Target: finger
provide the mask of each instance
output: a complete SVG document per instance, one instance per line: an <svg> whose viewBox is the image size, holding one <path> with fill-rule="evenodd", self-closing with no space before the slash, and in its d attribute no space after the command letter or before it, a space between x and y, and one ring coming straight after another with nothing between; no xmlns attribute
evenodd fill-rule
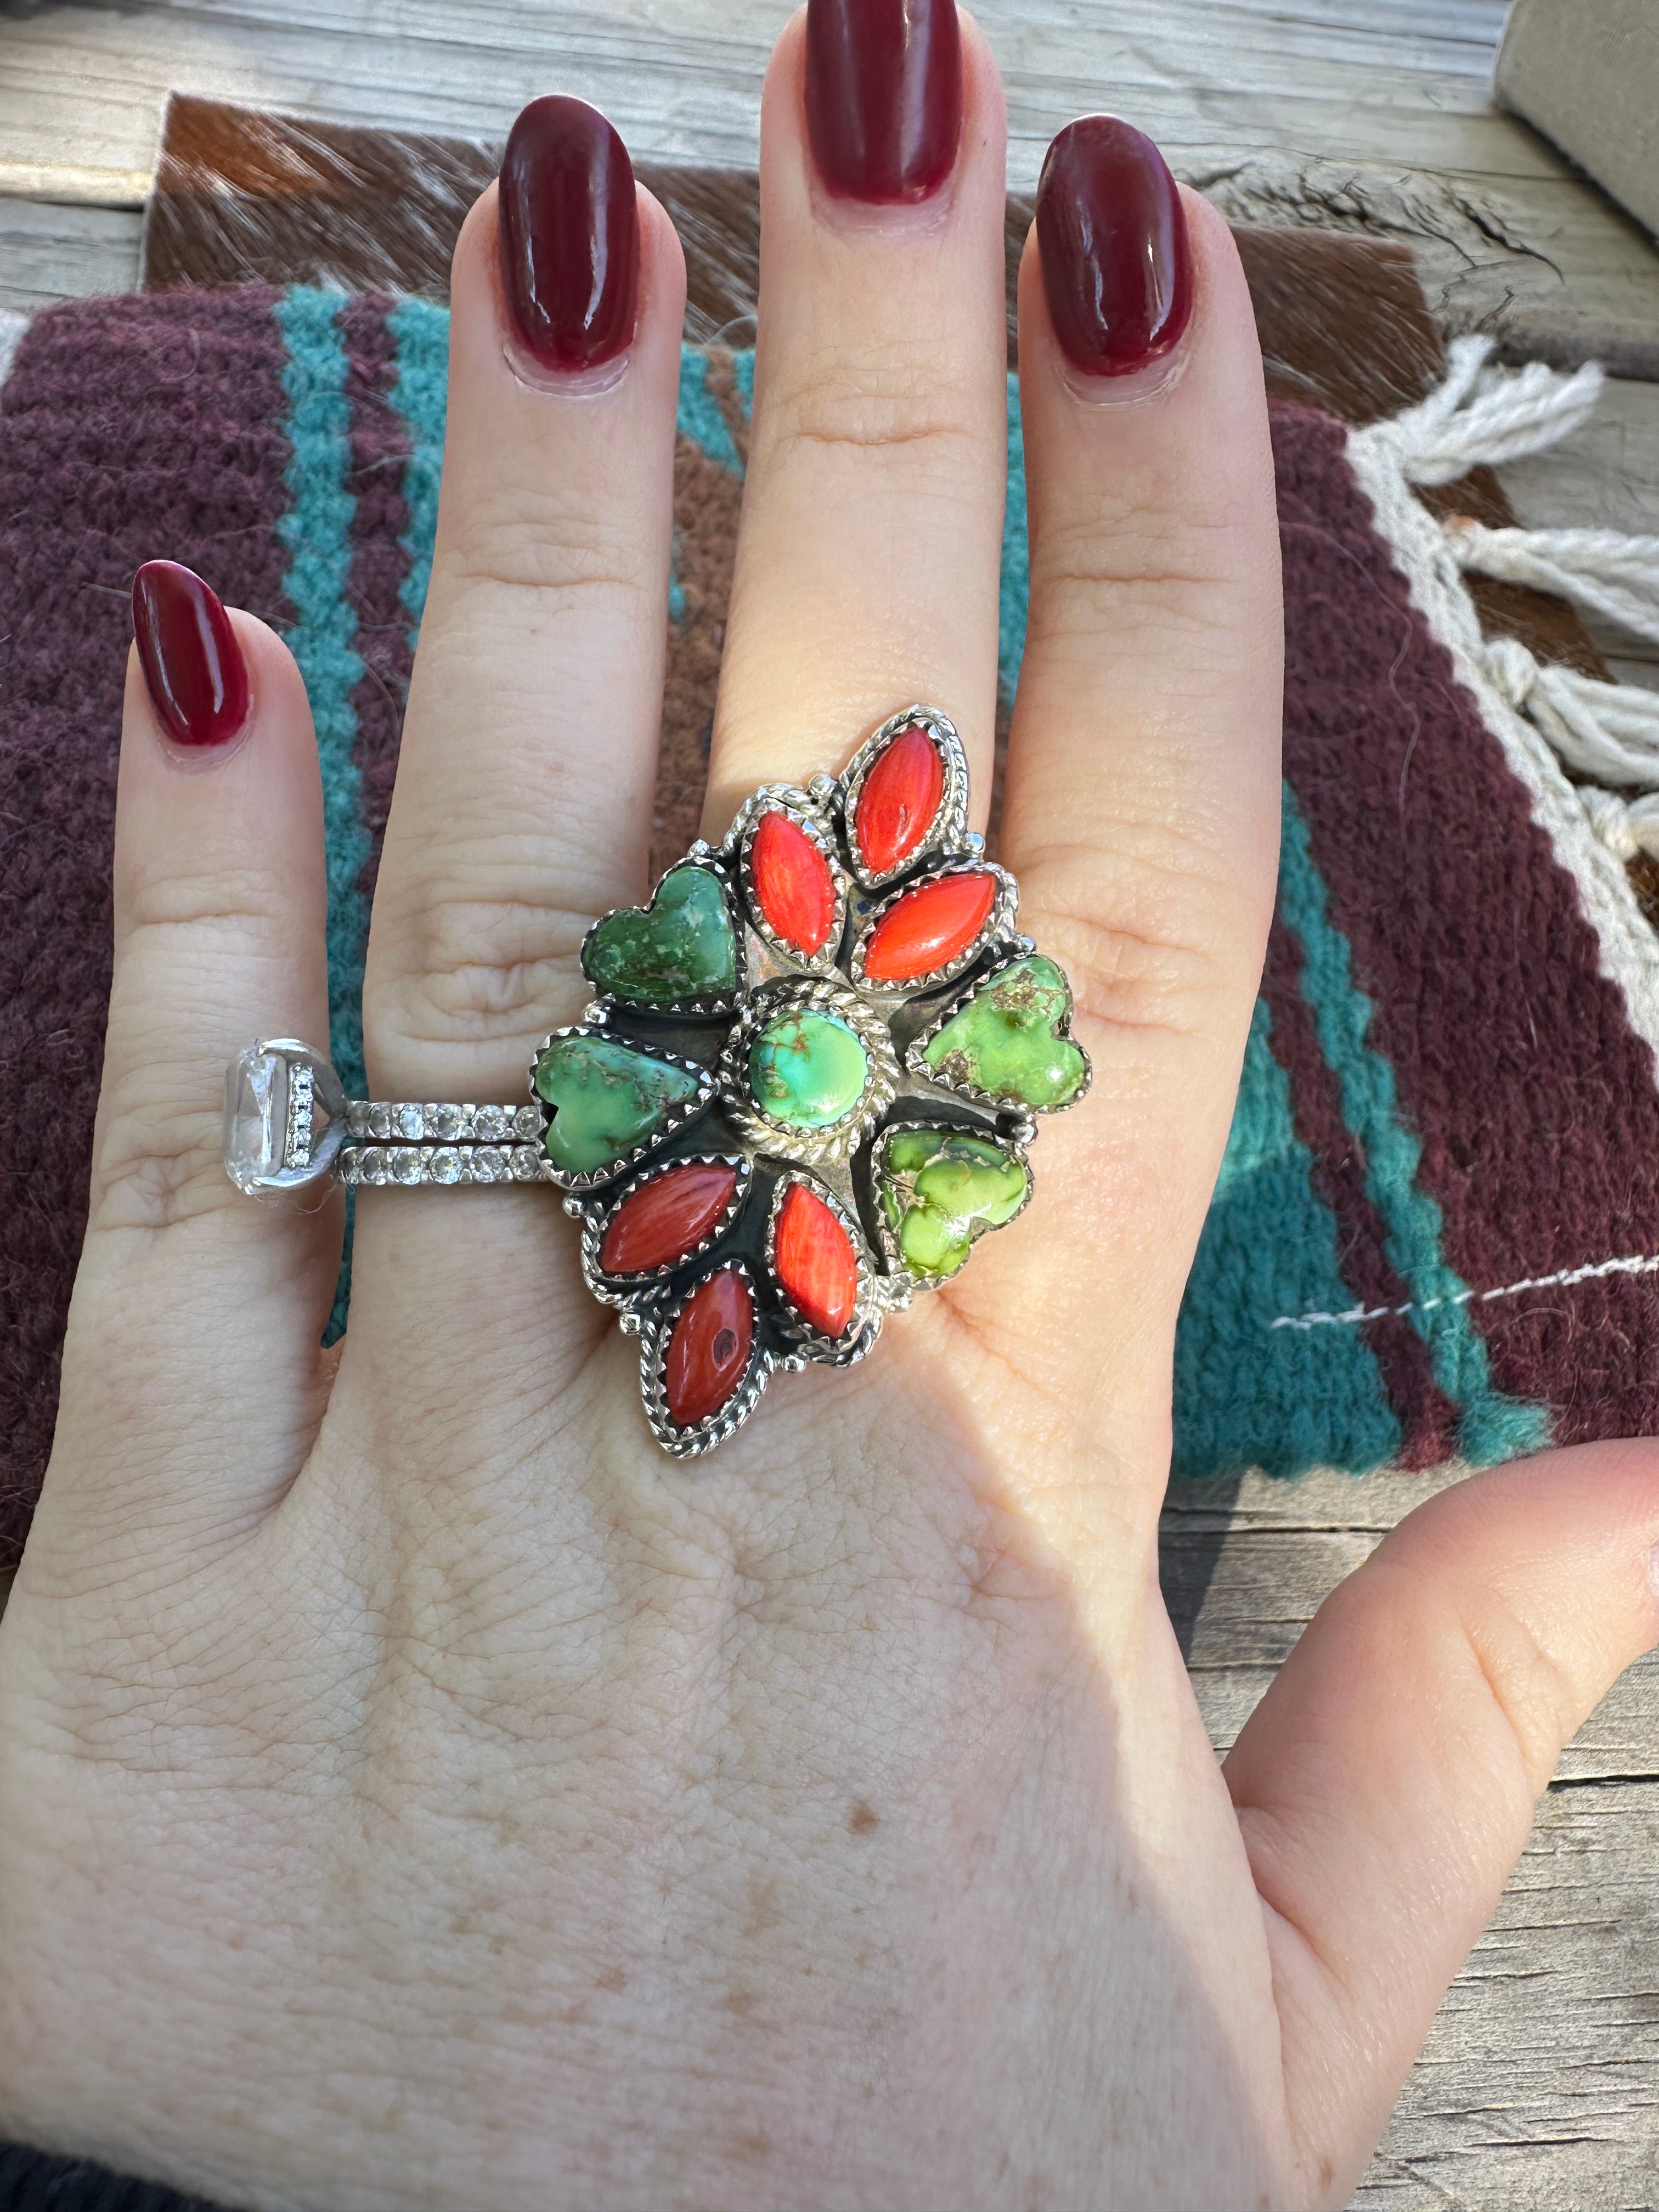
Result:
<svg viewBox="0 0 1659 2212"><path fill-rule="evenodd" d="M319 1345L338 1263L343 1212L337 1195L313 1209L251 1204L227 1180L220 1152L226 1064L257 1035L327 1039L323 815L317 751L303 683L287 648L252 617L230 614L190 571L152 562L134 586L139 641L129 667L117 803L114 863L114 964L85 1248L70 1310L54 1459L30 1557L64 1534L82 1548L149 1539L209 1516L229 1532L275 1500L298 1468L321 1413L324 1378Z"/></svg>
<svg viewBox="0 0 1659 2212"><path fill-rule="evenodd" d="M379 1096L521 1101L534 1043L583 1003L577 953L596 913L637 897L643 885L667 623L672 460L684 291L684 261L667 217L635 185L621 140L600 115L573 100L536 101L514 126L501 179L469 216L454 256L447 430L434 555L376 897L365 981L365 1052Z"/></svg>
<svg viewBox="0 0 1659 2212"><path fill-rule="evenodd" d="M1003 257L1005 122L1000 82L983 40L950 0L813 0L781 38L767 80L762 112L762 264L754 405L744 498L715 722L705 832L717 836L755 785L839 769L860 738L896 709L921 700L950 714L967 744L981 823L988 801L995 702L998 580L1006 459L1006 386Z"/></svg>
<svg viewBox="0 0 1659 2212"><path fill-rule="evenodd" d="M1290 2111L1325 2203L1345 2203L1443 1992L1492 1912L1562 1748L1621 1671L1659 1639L1659 1451L1651 1443L1588 1446L1468 1481L1416 1510L1326 1601L1242 1734L1224 1768L1265 1910L1281 2018Z"/></svg>
<svg viewBox="0 0 1659 2212"><path fill-rule="evenodd" d="M1119 1395L1127 1375L1168 1411L1168 1336L1225 1140L1271 909L1277 846L1282 637L1277 521L1260 358L1249 296L1226 225L1201 201L1176 186L1150 141L1097 118L1070 127L1050 151L1019 283L1021 385L1030 528L1030 621L1010 742L1001 854L1021 883L1021 924L1068 974L1076 998L1078 1034L1094 1063L1093 1091L1078 1111L1044 1130L1037 1206L1048 1206L1066 1257L1043 1277L1035 1354L1073 1404L1080 1386ZM993 1328L1007 1310L1006 1255L992 1247L965 1276L957 1298ZM1120 1316L1115 1343L1097 1357L1101 1304Z"/></svg>

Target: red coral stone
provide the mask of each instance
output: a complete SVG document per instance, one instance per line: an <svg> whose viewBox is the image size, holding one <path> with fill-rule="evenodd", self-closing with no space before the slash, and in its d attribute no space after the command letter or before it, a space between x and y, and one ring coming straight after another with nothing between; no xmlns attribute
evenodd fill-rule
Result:
<svg viewBox="0 0 1659 2212"><path fill-rule="evenodd" d="M856 1256L848 1232L831 1208L805 1184L791 1184L779 1210L774 1241L774 1264L778 1280L794 1306L811 1327L828 1338L839 1338L851 1320L856 1301L858 1274Z"/></svg>
<svg viewBox="0 0 1659 2212"><path fill-rule="evenodd" d="M996 878L988 872L969 872L942 877L904 894L882 915L865 947L864 973L872 981L902 983L946 966L972 942L989 917L996 891Z"/></svg>
<svg viewBox="0 0 1659 2212"><path fill-rule="evenodd" d="M945 787L945 769L939 750L921 729L913 726L902 732L872 765L861 787L854 819L857 844L866 870L872 874L885 873L915 852L924 840L938 813Z"/></svg>
<svg viewBox="0 0 1659 2212"><path fill-rule="evenodd" d="M672 1330L665 1364L664 1384L670 1418L681 1430L694 1427L722 1407L740 1382L747 1367L753 1331L754 1312L751 1293L744 1277L729 1267L708 1279L689 1297Z"/></svg>
<svg viewBox="0 0 1659 2212"><path fill-rule="evenodd" d="M599 1265L607 1273L625 1274L659 1270L694 1249L714 1226L729 1201L738 1180L737 1170L727 1164L690 1163L672 1168L641 1186L623 1202L608 1224L600 1246Z"/></svg>
<svg viewBox="0 0 1659 2212"><path fill-rule="evenodd" d="M805 956L818 953L829 938L835 917L836 891L829 866L821 850L790 816L776 811L762 815L750 849L750 870L757 899L765 921L777 937Z"/></svg>

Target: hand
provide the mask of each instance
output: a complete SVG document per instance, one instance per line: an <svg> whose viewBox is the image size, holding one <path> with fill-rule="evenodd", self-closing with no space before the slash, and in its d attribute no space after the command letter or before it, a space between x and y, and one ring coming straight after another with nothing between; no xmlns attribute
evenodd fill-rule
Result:
<svg viewBox="0 0 1659 2212"><path fill-rule="evenodd" d="M1648 1444L1553 1454L1435 1498L1333 1596L1218 1770L1156 1589L1176 1313L1225 1136L1274 887L1280 627L1273 488L1253 318L1225 226L1128 136L1083 129L1054 155L1019 289L1032 607L1001 830L1030 931L1070 972L1094 1089L1037 1146L1035 1203L850 1373L786 1377L712 1462L667 1462L640 1416L633 1352L583 1290L573 1230L548 1192L362 1193L349 1337L322 1353L341 1216L249 1206L217 1163L220 1073L252 1033L326 1036L321 795L303 686L273 635L182 586L129 680L117 847L118 957L93 1190L52 1472L0 1638L0 2129L241 2204L344 2208L1307 2206L1346 2202L1445 1985L1492 1908L1564 1740L1658 1627L1659 1462ZM536 1041L585 1003L576 951L594 914L641 896L662 671L683 269L674 234L601 126L532 111L457 249L447 458L434 568L375 905L363 1018L374 1096L518 1100ZM1002 105L993 64L964 22L957 137L950 0L914 8L908 64L830 35L868 9L815 3L811 88L801 21L780 42L763 115L763 299L752 443L705 823L717 836L755 784L830 769L894 707L927 699L964 732L981 816L989 793L1004 442ZM922 126L883 137L872 103L909 85ZM204 703L187 680L217 635L222 681Z"/></svg>

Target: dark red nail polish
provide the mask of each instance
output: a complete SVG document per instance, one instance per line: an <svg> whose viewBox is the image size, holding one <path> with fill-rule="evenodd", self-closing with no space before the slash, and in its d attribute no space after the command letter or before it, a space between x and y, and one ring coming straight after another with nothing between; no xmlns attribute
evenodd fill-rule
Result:
<svg viewBox="0 0 1659 2212"><path fill-rule="evenodd" d="M618 133L599 112L573 97L552 96L534 100L520 113L509 136L500 174L498 223L503 286L519 336L538 362L569 372L607 362L627 349L635 333L641 244L632 162Z"/></svg>
<svg viewBox="0 0 1659 2212"><path fill-rule="evenodd" d="M1145 368L1173 351L1187 328L1193 305L1192 264L1185 215L1176 181L1153 142L1121 120L1091 116L1071 124L1052 142L1039 182L1036 222L1047 301L1055 333L1073 364L1093 376L1121 376Z"/></svg>
<svg viewBox="0 0 1659 2212"><path fill-rule="evenodd" d="M820 174L831 193L868 203L907 203L924 199L943 184L954 167L963 117L960 34L955 0L808 0L805 97L809 138Z"/></svg>
<svg viewBox="0 0 1659 2212"><path fill-rule="evenodd" d="M246 662L222 605L212 590L190 569L170 561L153 561L137 569L132 588L134 629L144 678L157 715L178 743L196 748L223 745L240 730L248 714L250 692Z"/></svg>

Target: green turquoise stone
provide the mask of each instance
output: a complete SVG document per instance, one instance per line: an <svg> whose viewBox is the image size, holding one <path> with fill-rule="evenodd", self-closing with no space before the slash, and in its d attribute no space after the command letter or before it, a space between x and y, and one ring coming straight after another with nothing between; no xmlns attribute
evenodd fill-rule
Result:
<svg viewBox="0 0 1659 2212"><path fill-rule="evenodd" d="M583 969L595 986L608 995L636 1003L666 1004L731 993L736 983L737 948L724 888L717 876L694 864L681 864L665 875L648 908L627 909L604 918L591 932L583 950Z"/></svg>
<svg viewBox="0 0 1659 2212"><path fill-rule="evenodd" d="M762 1109L780 1122L806 1130L826 1128L842 1120L858 1106L866 1088L869 1064L863 1043L848 1024L831 1016L805 1010L780 1016L758 1032L750 1050L749 1077L752 1095Z"/></svg>
<svg viewBox="0 0 1659 2212"><path fill-rule="evenodd" d="M1022 1156L997 1142L951 1130L896 1131L882 1146L875 1174L879 1203L903 1265L915 1275L942 1280L964 1265L975 1237L1011 1219L1026 1201L1030 1173Z"/></svg>
<svg viewBox="0 0 1659 2212"><path fill-rule="evenodd" d="M560 1170L586 1174L609 1166L648 1139L674 1108L695 1097L699 1088L696 1076L614 1040L580 1034L557 1039L538 1057L534 1075L534 1089L556 1110L544 1140L549 1157Z"/></svg>
<svg viewBox="0 0 1659 2212"><path fill-rule="evenodd" d="M925 1049L926 1064L942 1082L1036 1109L1064 1107L1078 1096L1087 1076L1087 1061L1080 1048L1057 1032L1069 1011L1070 992L1061 970L1046 957L1030 956L1014 962L981 988L939 1030Z"/></svg>

